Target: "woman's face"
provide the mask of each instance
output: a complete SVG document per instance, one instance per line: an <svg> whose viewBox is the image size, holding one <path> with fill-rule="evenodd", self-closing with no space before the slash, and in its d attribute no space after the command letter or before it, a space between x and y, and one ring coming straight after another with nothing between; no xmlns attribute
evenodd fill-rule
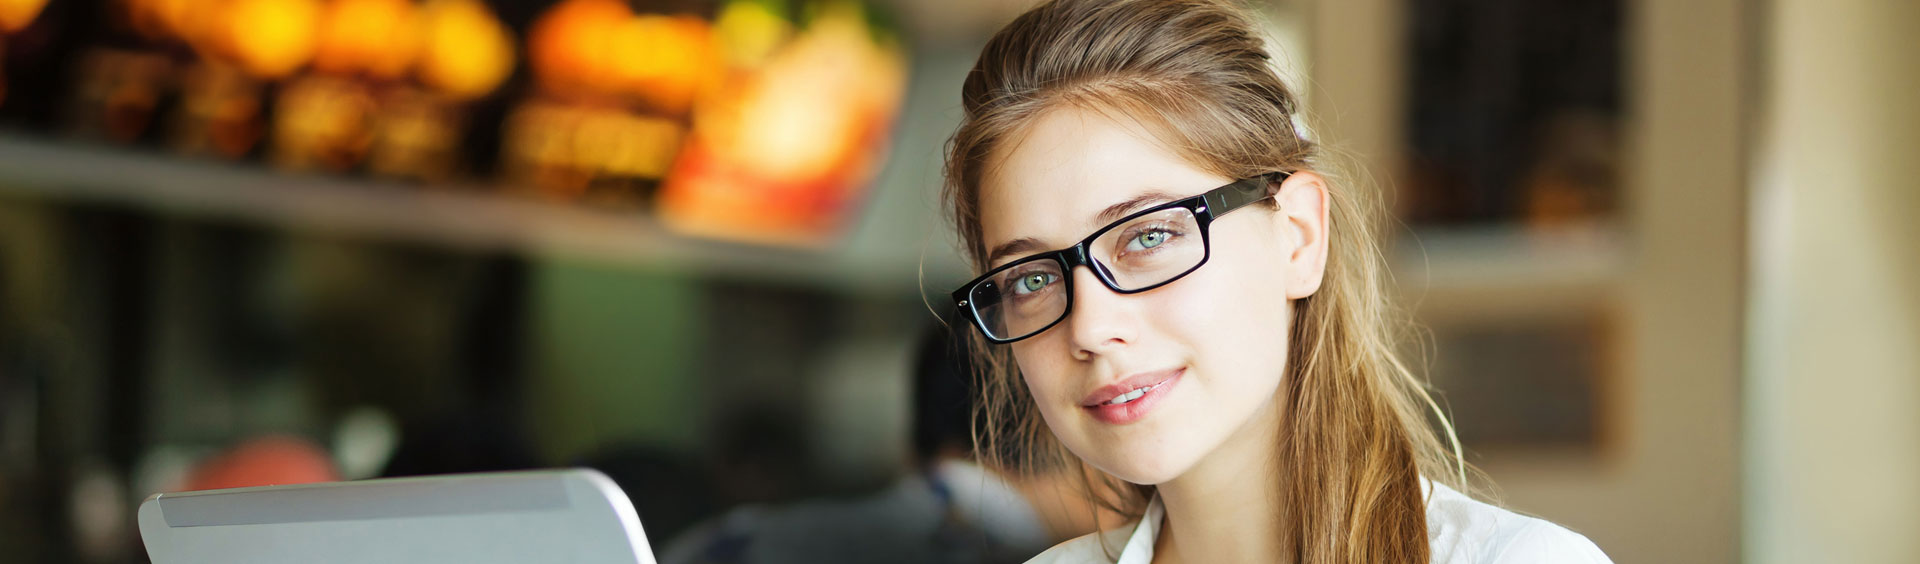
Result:
<svg viewBox="0 0 1920 564"><path fill-rule="evenodd" d="M1325 189L1318 176L1301 172L1288 178L1277 197L1283 209L1255 203L1218 219L1211 227L1211 256L1202 267L1171 284L1143 293L1123 295L1110 291L1085 267L1072 271L1071 314L1050 329L1009 346L1046 423L1062 443L1090 465L1135 484L1159 484L1175 478L1222 449L1272 449L1278 427L1275 396L1285 371L1290 300L1311 294L1319 283L1325 259ZM1200 193L1236 180L1209 173L1181 160L1136 125L1119 123L1097 112L1064 107L1044 113L998 151L983 180L980 200L983 243L989 253L1015 240L1032 239L1034 244L991 261L990 268L1038 252L1071 246L1108 223L1095 217L1116 203L1137 202L1120 211L1129 212ZM1111 405L1100 400L1144 387L1138 398Z"/></svg>

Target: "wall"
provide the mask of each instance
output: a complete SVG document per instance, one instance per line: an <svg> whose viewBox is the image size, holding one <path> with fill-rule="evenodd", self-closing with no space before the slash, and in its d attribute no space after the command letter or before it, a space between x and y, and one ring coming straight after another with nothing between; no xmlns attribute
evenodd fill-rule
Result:
<svg viewBox="0 0 1920 564"><path fill-rule="evenodd" d="M1920 307L1920 222L1920 113L1913 94L1920 89L1919 3L1878 0L1775 0L1768 8L1761 144L1753 161L1756 189L1751 237L1753 259L1746 406L1747 513L1744 548L1750 562L1920 562L1920 538L1912 534L1920 516L1920 411Z"/></svg>
<svg viewBox="0 0 1920 564"><path fill-rule="evenodd" d="M1755 8L1735 0L1673 2L1627 1L1627 103L1621 257L1605 286L1621 328L1612 377L1602 397L1609 436L1598 451L1509 451L1488 453L1466 444L1470 456L1494 481L1500 502L1518 511L1543 516L1589 536L1617 562L1731 563L1740 555L1740 387L1745 279L1745 180L1753 43L1748 22ZM1401 144L1404 4L1393 0L1310 1L1313 108L1328 142L1359 157L1382 186L1391 187ZM1421 273L1398 266L1395 275L1418 279Z"/></svg>

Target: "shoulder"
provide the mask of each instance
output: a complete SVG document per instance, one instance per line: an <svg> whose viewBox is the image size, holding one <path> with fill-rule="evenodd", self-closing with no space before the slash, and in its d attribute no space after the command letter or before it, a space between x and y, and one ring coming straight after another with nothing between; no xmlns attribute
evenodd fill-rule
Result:
<svg viewBox="0 0 1920 564"><path fill-rule="evenodd" d="M1427 522L1433 562L1447 564L1561 563L1568 564L1611 564L1610 559L1586 537L1549 521L1523 515L1473 499L1441 484L1429 482L1432 488L1428 497Z"/></svg>
<svg viewBox="0 0 1920 564"><path fill-rule="evenodd" d="M1077 564L1114 562L1114 557L1122 553L1127 534L1135 528L1135 524L1131 523L1126 526L1085 535L1060 543L1028 560L1026 564Z"/></svg>
<svg viewBox="0 0 1920 564"><path fill-rule="evenodd" d="M1584 536L1548 521L1523 515L1476 500L1441 484L1431 483L1426 514L1432 562L1438 564L1611 564L1610 559ZM1137 523L1076 538L1058 545L1029 560L1028 564L1075 564L1112 562L1127 549L1137 549L1121 558L1144 562L1151 557L1152 531L1135 532Z"/></svg>
<svg viewBox="0 0 1920 564"><path fill-rule="evenodd" d="M1582 535L1547 521L1529 518L1529 523L1503 542L1493 546L1493 550L1481 561L1495 564L1520 563L1611 564L1611 560L1592 542Z"/></svg>

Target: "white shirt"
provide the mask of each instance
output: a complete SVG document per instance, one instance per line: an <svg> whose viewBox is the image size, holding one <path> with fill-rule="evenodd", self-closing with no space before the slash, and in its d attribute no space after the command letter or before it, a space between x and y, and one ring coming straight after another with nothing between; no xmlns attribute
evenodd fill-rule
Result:
<svg viewBox="0 0 1920 564"><path fill-rule="evenodd" d="M1610 560L1587 538L1548 521L1525 516L1472 499L1450 488L1422 478L1431 487L1422 492L1427 501L1426 517L1432 564L1494 564L1515 563L1580 564L1611 564ZM1150 564L1165 509L1157 495L1150 503L1142 519L1133 526L1093 533L1059 544L1030 560L1027 564L1072 564L1109 562L1101 543L1106 544L1110 553L1119 555L1116 564Z"/></svg>

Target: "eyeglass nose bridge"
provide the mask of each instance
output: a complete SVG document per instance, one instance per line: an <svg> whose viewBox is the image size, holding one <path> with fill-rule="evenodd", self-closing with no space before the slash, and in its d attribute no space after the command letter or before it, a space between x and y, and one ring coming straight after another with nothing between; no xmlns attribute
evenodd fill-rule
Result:
<svg viewBox="0 0 1920 564"><path fill-rule="evenodd" d="M1086 266L1105 287L1110 291L1123 294L1129 293L1124 289L1120 288L1112 272L1105 264L1093 259L1088 248L1090 241L1083 241L1069 249L1064 249L1059 259L1064 263L1063 277L1070 278L1073 270L1081 266Z"/></svg>

